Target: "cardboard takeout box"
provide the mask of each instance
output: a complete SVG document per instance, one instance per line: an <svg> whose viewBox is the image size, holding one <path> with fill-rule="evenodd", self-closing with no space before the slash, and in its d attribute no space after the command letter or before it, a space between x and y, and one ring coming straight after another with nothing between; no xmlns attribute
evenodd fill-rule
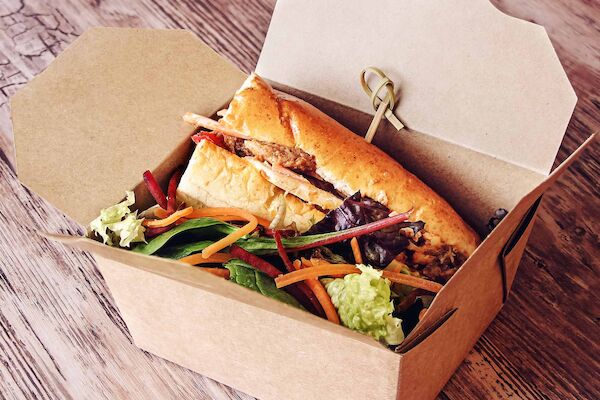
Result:
<svg viewBox="0 0 600 400"><path fill-rule="evenodd" d="M402 88L397 114L410 129L398 133L384 123L374 141L446 198L479 233L498 207L511 211L440 292L425 317L395 353L368 337L177 262L109 247L88 239L53 235L55 239L92 252L137 346L262 399L419 399L434 398L501 307L514 278L541 196L581 152L586 143L550 174L551 167L577 99L543 28L502 14L485 0L380 2L376 14L367 1L346 1L343 8L332 2L278 2L256 71L280 88L304 98L358 132L364 132L374 112L358 83L358 73L369 64L382 68ZM187 110L208 116L225 107L246 76L189 32L178 30L97 28L87 31L11 100L19 176L22 182L82 224L87 224L102 208L120 201L126 189L135 188L140 208L152 203L139 182L142 172L150 167L163 185L175 167L186 162L191 150L190 129L180 121Z"/></svg>

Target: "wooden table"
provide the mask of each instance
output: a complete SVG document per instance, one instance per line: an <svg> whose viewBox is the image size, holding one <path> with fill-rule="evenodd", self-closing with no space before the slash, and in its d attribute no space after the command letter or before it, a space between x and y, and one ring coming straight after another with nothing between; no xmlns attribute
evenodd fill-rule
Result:
<svg viewBox="0 0 600 400"><path fill-rule="evenodd" d="M246 72L254 69L274 5L274 0L246 1L138 0L95 0L81 1L1 0L0 9L0 399L91 398L183 398L246 399L250 397L136 348L90 255L45 240L35 235L35 229L74 233L82 230L57 210L19 184L16 177L8 98L56 57L71 42L88 27L96 25L191 29L219 52L228 57ZM596 142L545 197L509 301L442 392L440 399L490 398L557 399L600 398L599 330L600 312L600 243L597 226L600 221L600 146ZM599 32L600 6L593 0L494 0L495 4L508 14L545 25L580 99L557 159L562 160L593 132L600 128L600 38Z"/></svg>

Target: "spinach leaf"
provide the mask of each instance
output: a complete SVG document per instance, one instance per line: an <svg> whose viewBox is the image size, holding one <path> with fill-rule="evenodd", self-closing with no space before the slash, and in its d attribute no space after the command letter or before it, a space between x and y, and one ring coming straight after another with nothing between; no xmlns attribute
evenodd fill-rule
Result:
<svg viewBox="0 0 600 400"><path fill-rule="evenodd" d="M187 221L176 227L154 238L147 243L136 246L132 251L148 255L154 254L169 242L182 240L188 243L195 241L220 238L235 231L238 227L210 218L200 218Z"/></svg>
<svg viewBox="0 0 600 400"><path fill-rule="evenodd" d="M198 242L186 243L163 247L157 254L158 256L166 258L175 259L179 259L201 251L205 248L214 243L213 241L200 241Z"/></svg>
<svg viewBox="0 0 600 400"><path fill-rule="evenodd" d="M299 308L303 309L296 299L286 292L277 288L273 279L261 272L255 269L250 265L239 259L232 259L223 265L230 271L230 280L240 285L260 293L264 295Z"/></svg>

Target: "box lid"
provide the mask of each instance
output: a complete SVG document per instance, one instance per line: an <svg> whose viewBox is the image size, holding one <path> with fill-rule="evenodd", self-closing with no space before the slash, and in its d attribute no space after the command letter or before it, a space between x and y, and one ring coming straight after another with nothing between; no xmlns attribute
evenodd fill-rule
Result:
<svg viewBox="0 0 600 400"><path fill-rule="evenodd" d="M486 0L384 0L374 3L367 0L325 1L312 0L308 1L278 0L256 71L267 78L368 113L374 113L368 97L362 92L358 78L362 69L368 66L378 66L401 88L401 98L395 114L410 128L544 174L549 173L576 102L576 96L543 27L505 15Z"/></svg>
<svg viewBox="0 0 600 400"><path fill-rule="evenodd" d="M87 224L105 206L119 201L124 195L124 190L132 188L140 181L143 171L157 165L157 160L163 160L189 133L189 128L182 128L181 116L188 111L211 115L226 104L245 78L244 74L228 61L217 54L190 32L182 30L163 30L108 28L94 28L86 32L35 78L12 98L12 114L15 137L18 175L21 181L80 223Z"/></svg>

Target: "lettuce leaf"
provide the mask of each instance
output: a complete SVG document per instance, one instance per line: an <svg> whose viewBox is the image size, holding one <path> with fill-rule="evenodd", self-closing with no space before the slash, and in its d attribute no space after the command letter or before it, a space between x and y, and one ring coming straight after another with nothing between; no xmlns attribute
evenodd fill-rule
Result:
<svg viewBox="0 0 600 400"><path fill-rule="evenodd" d="M411 222L407 221L360 237L358 239L365 262L378 268L384 268L413 241L424 227L424 223L420 221ZM383 219L389 216L390 210L382 204L367 197L362 197L358 192L345 199L341 206L331 211L308 231L308 235L330 232L341 231ZM334 251L344 256L344 248L348 249L348 245L334 246Z"/></svg>
<svg viewBox="0 0 600 400"><path fill-rule="evenodd" d="M178 244L171 246L165 247L156 254L161 257L173 259L179 259L197 253L201 251L205 248L214 243L213 241L198 241L198 242Z"/></svg>
<svg viewBox="0 0 600 400"><path fill-rule="evenodd" d="M152 239L147 243L136 246L133 251L149 255L154 254L171 258L178 258L172 255L187 253L188 255L198 251L198 242L217 240L233 232L238 228L230 224L206 217L189 220L174 228ZM278 254L276 244L273 238L247 235L235 243L247 251L257 255L273 255ZM282 241L285 247L291 249L315 242L328 237L339 235L340 231L321 234L283 238Z"/></svg>
<svg viewBox="0 0 600 400"><path fill-rule="evenodd" d="M235 231L238 227L210 218L200 218L187 221L172 229L154 238L147 243L136 246L133 251L144 254L149 255L156 253L166 245L178 245L184 243L190 244L195 246L199 241L204 241L213 239L216 240L225 236ZM190 254L195 251L190 250Z"/></svg>
<svg viewBox="0 0 600 400"><path fill-rule="evenodd" d="M100 236L105 244L112 245L117 245L121 247L130 247L131 243L145 241L144 233L146 229L142 226L143 218L137 218L137 211L133 212L128 208L135 203L135 194L131 191L127 191L125 200L113 206L101 210L100 215L90 223L90 231Z"/></svg>
<svg viewBox="0 0 600 400"><path fill-rule="evenodd" d="M268 297L270 297L298 308L303 309L296 299L286 292L277 288L273 279L261 272L255 269L250 265L239 259L232 259L223 265L230 271L230 281L234 282L240 285L260 293Z"/></svg>
<svg viewBox="0 0 600 400"><path fill-rule="evenodd" d="M365 265L356 265L363 273L346 275L343 279L338 278L331 280L323 281L335 307L338 311L342 324L349 328L366 334L389 345L398 345L404 340L404 334L401 325L402 321L392 316L395 307L390 297L391 293L389 280L382 278L382 272Z"/></svg>

